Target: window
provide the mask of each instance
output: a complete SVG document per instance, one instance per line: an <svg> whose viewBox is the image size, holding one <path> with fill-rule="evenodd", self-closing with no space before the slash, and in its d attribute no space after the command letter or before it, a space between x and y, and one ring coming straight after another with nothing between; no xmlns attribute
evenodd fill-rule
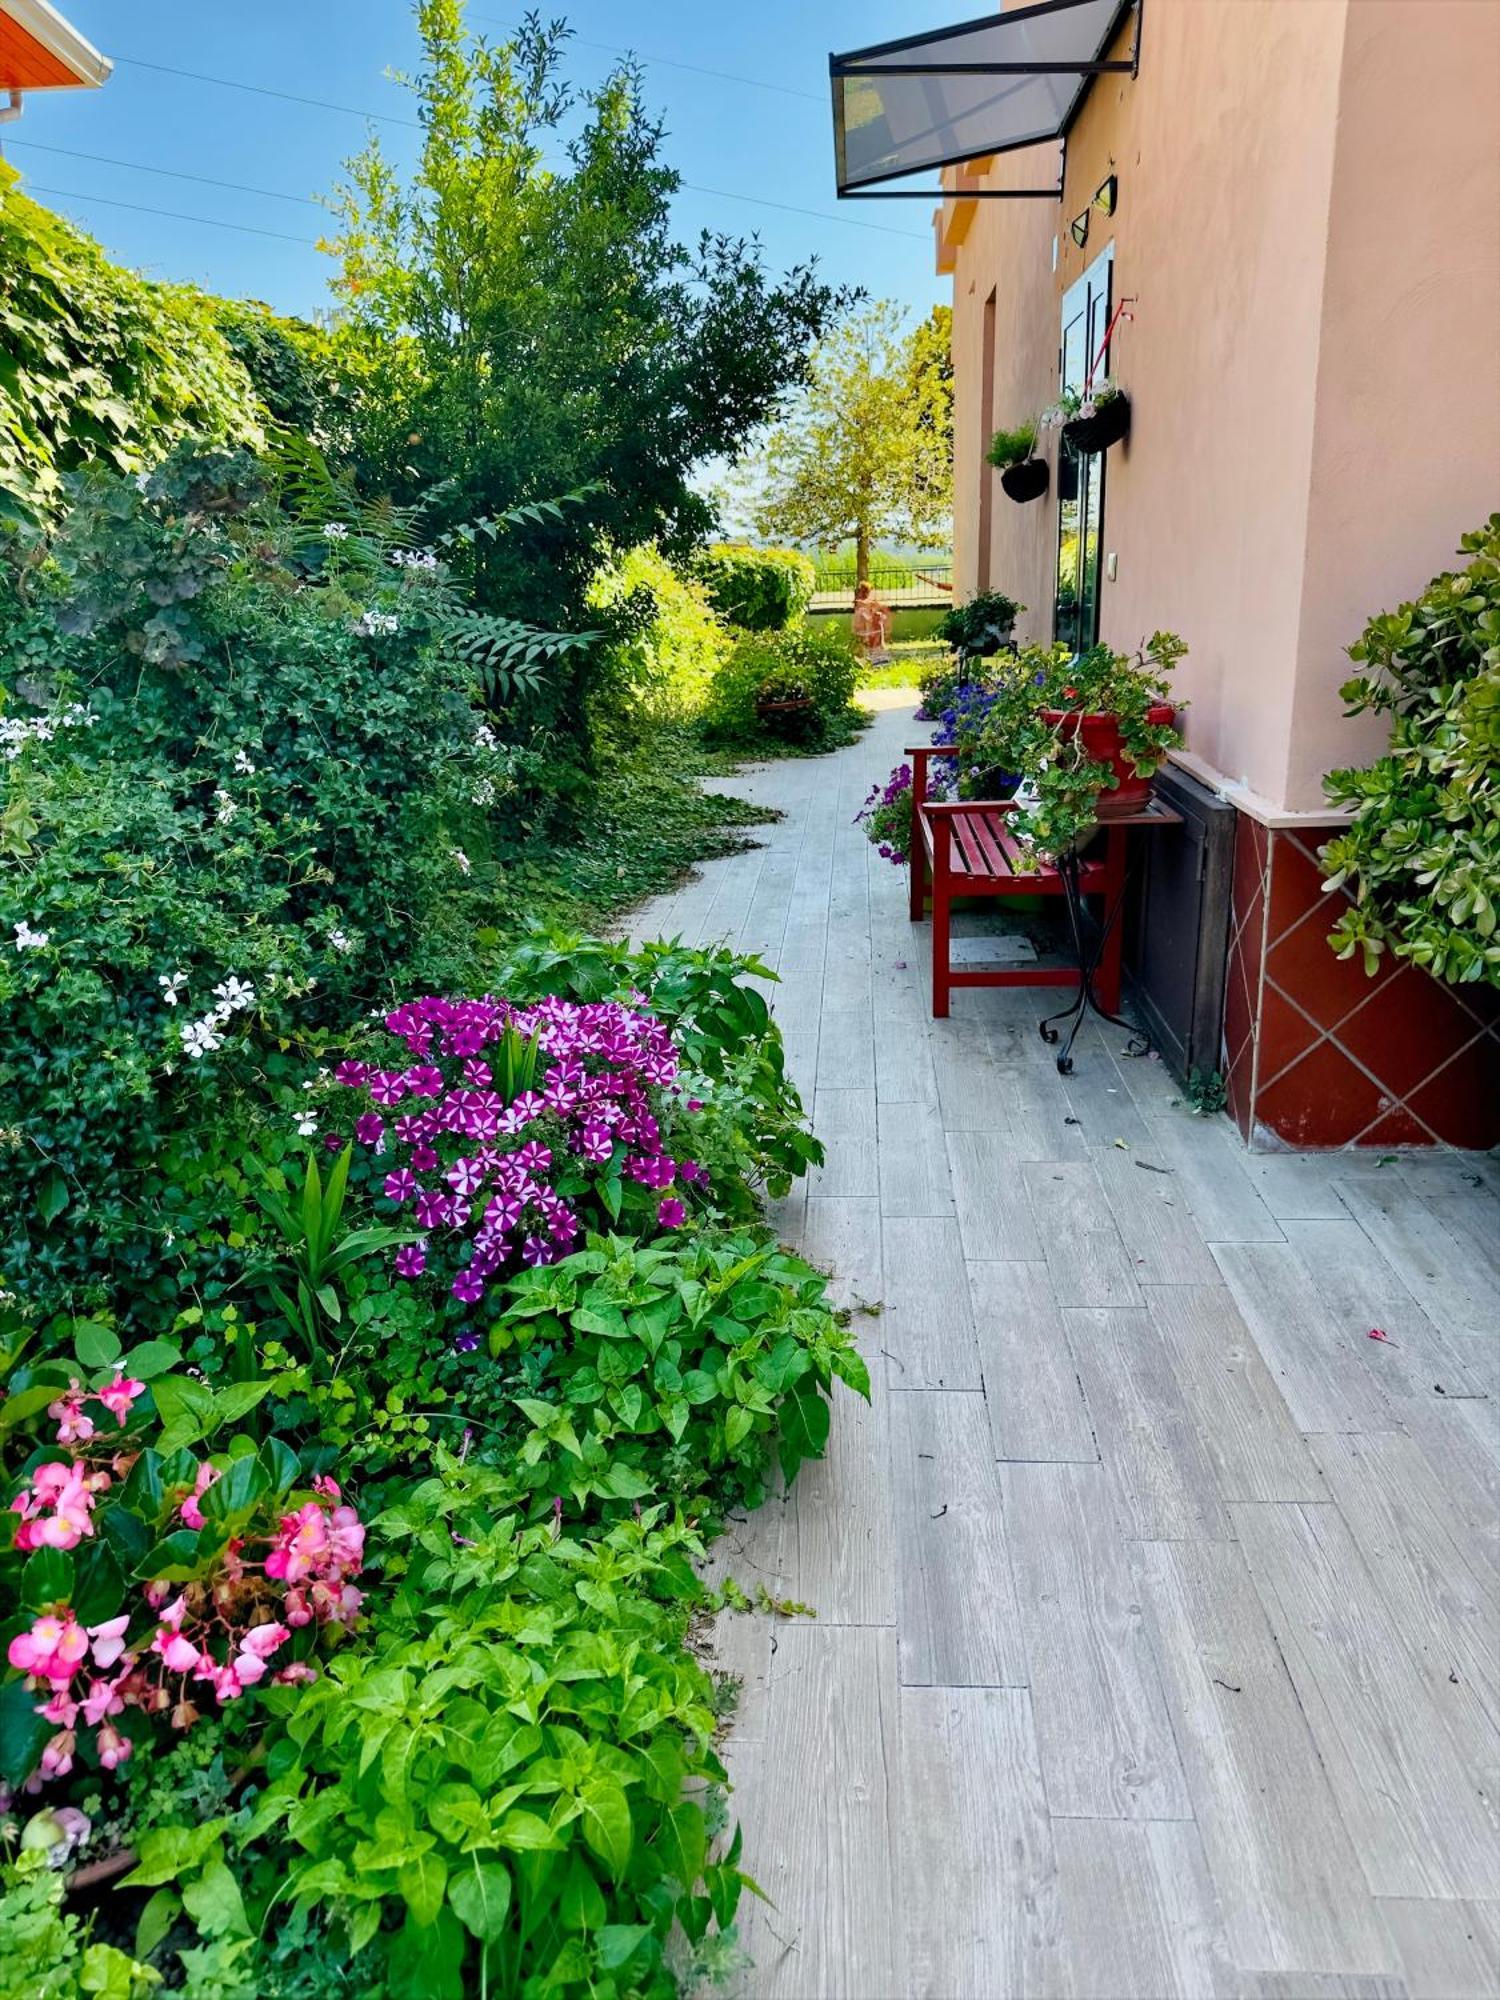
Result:
<svg viewBox="0 0 1500 2000"><path fill-rule="evenodd" d="M1060 446L1057 471L1058 527L1053 636L1078 653L1098 642L1102 519L1106 453L1076 458ZM1107 358L1100 353L1109 328L1114 248L1111 243L1063 296L1061 320L1059 389L1082 391L1092 372L1097 380L1106 373Z"/></svg>

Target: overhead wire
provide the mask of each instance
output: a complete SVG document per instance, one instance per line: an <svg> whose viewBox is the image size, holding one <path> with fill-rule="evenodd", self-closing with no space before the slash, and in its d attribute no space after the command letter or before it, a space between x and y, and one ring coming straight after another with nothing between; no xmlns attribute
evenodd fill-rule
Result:
<svg viewBox="0 0 1500 2000"><path fill-rule="evenodd" d="M207 84L244 91L316 109L398 125L409 129L424 130L418 121L246 82L119 55L117 63ZM685 191L802 216L827 223L860 228L917 241L926 240L922 233L835 212L822 211L680 179L679 186ZM14 142L126 169L147 172L280 200L311 202L311 197L290 195L234 182L128 161L121 161L62 148L41 146L39 141ZM65 198L97 201L170 218L235 229L248 233L276 236L281 233L206 217L178 215L171 211L155 209L107 197L68 193ZM730 80L770 88L781 88L749 77L734 77ZM731 72L710 72L730 78ZM283 237L289 241L308 241L300 238Z"/></svg>

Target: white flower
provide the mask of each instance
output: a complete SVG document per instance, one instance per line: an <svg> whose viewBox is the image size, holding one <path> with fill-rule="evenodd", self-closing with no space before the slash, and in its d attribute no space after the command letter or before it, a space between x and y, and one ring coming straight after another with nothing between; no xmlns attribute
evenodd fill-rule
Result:
<svg viewBox="0 0 1500 2000"><path fill-rule="evenodd" d="M145 470L134 475L134 483L138 491L144 494L149 491L151 475Z"/></svg>
<svg viewBox="0 0 1500 2000"><path fill-rule="evenodd" d="M395 634L399 628L399 622L395 614L370 609L355 623L353 630L357 636L378 636Z"/></svg>
<svg viewBox="0 0 1500 2000"><path fill-rule="evenodd" d="M28 743L49 743L59 729L95 726L99 716L76 701L54 716L38 716L31 719L0 716L0 750L8 761L14 761Z"/></svg>
<svg viewBox="0 0 1500 2000"><path fill-rule="evenodd" d="M493 804L497 796L496 787L493 780L487 777L479 781L472 792L472 803L482 807L487 807Z"/></svg>
<svg viewBox="0 0 1500 2000"><path fill-rule="evenodd" d="M354 942L342 928L335 926L328 933L328 943L331 949L341 954L346 954L354 950Z"/></svg>
<svg viewBox="0 0 1500 2000"><path fill-rule="evenodd" d="M318 1120L315 1114L303 1113L297 1117L295 1125L297 1137L307 1138L315 1136L318 1130Z"/></svg>
<svg viewBox="0 0 1500 2000"><path fill-rule="evenodd" d="M195 1062L205 1054L223 1047L222 1037L217 1031L219 1023L215 1016L210 1015L189 1024L182 1030L182 1047L185 1054Z"/></svg>
<svg viewBox="0 0 1500 2000"><path fill-rule="evenodd" d="M232 821L238 810L237 804L226 790L220 788L214 793L215 815L217 823L226 825Z"/></svg>
<svg viewBox="0 0 1500 2000"><path fill-rule="evenodd" d="M480 723L476 729L473 741L476 748L495 750L499 748L499 742L492 727L486 723Z"/></svg>
<svg viewBox="0 0 1500 2000"><path fill-rule="evenodd" d="M14 924L15 940L14 947L16 951L45 948L49 944L50 933L32 929L28 922L24 919Z"/></svg>
<svg viewBox="0 0 1500 2000"><path fill-rule="evenodd" d="M233 759L233 770L240 775L253 775L256 771L257 767L244 749L237 749Z"/></svg>
<svg viewBox="0 0 1500 2000"><path fill-rule="evenodd" d="M398 549L391 552L389 559L392 565L406 570L435 571L438 567L438 558L434 552L426 550L414 551L403 551Z"/></svg>
<svg viewBox="0 0 1500 2000"><path fill-rule="evenodd" d="M451 852L451 857L455 865L463 876L469 876L472 864L464 851L460 848L453 848Z"/></svg>
<svg viewBox="0 0 1500 2000"><path fill-rule="evenodd" d="M216 1011L226 1016L245 1009L253 1004L256 996L254 986L232 975L213 989L220 1006Z"/></svg>
<svg viewBox="0 0 1500 2000"><path fill-rule="evenodd" d="M347 539L350 531L348 526L344 523L332 522L325 525L322 530L324 537L331 541L341 541Z"/></svg>
<svg viewBox="0 0 1500 2000"><path fill-rule="evenodd" d="M180 970L168 975L158 975L158 984L162 991L162 999L165 1004L175 1007L178 1003L179 994L187 983L187 975Z"/></svg>

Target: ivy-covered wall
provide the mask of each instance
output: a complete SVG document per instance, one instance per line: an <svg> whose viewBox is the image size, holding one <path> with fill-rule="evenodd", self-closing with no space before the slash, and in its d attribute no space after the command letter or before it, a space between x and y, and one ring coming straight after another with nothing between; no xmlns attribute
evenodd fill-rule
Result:
<svg viewBox="0 0 1500 2000"><path fill-rule="evenodd" d="M0 520L45 517L60 499L62 475L98 458L127 473L155 463L183 437L259 445L265 412L248 373L219 327L220 304L189 286L156 284L111 263L93 240L18 191L16 172L0 161Z"/></svg>

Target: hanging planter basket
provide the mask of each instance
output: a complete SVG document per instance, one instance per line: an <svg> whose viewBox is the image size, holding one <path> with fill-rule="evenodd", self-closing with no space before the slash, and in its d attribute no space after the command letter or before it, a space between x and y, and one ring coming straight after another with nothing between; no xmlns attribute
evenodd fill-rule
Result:
<svg viewBox="0 0 1500 2000"><path fill-rule="evenodd" d="M1064 447L1076 456L1087 456L1102 452L1125 438L1130 428L1130 403L1128 395L1122 392L1102 403L1092 414L1075 417L1063 426L1061 436Z"/></svg>
<svg viewBox="0 0 1500 2000"><path fill-rule="evenodd" d="M1047 491L1049 480L1049 469L1046 459L1034 457L1006 467L1001 471L1000 482L1004 491L1013 502L1024 504L1041 498Z"/></svg>

